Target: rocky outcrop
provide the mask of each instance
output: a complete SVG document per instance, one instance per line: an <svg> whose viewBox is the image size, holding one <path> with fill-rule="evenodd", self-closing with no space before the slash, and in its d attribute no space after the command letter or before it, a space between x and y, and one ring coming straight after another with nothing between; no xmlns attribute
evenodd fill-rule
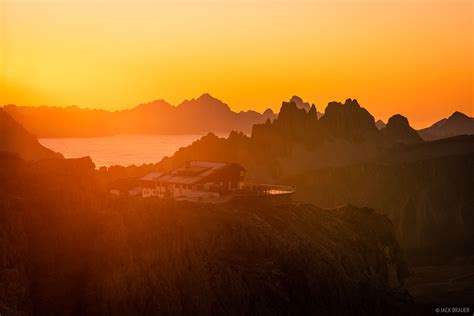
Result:
<svg viewBox="0 0 474 316"><path fill-rule="evenodd" d="M0 109L0 152L5 152L2 156L6 157L8 152L12 155L17 154L19 158L27 160L34 160L50 158L56 158L61 157L61 155L50 150L40 144L34 135L31 134L27 131L4 111L5 110Z"/></svg>
<svg viewBox="0 0 474 316"><path fill-rule="evenodd" d="M390 117L387 124L381 131L389 142L409 144L419 143L423 141L416 131L410 126L407 118L399 114Z"/></svg>
<svg viewBox="0 0 474 316"><path fill-rule="evenodd" d="M390 221L368 209L359 209L349 206L334 210L323 210L311 205L271 207L264 204L231 204L212 206L184 204L164 204L155 200L121 201L116 203L115 225L110 225L104 232L96 251L102 253L92 270L93 274L88 290L102 304L93 304L89 301L84 306L86 313L154 313L167 315L196 314L233 314L272 315L282 313L307 315L312 314L338 315L346 311L363 309L367 314L402 313L409 302L402 285L407 272L402 254L393 235Z"/></svg>
<svg viewBox="0 0 474 316"><path fill-rule="evenodd" d="M282 313L339 315L349 310L363 310L367 314L402 314L411 303L403 287L407 271L403 255L396 241L391 221L369 209L360 209L350 205L329 211L307 204L274 206L256 202L209 205L136 198L109 199L102 195L93 166L89 159L40 162L33 165L19 160L0 168L1 177L12 180L0 185L0 242L2 253L0 264L0 278L3 286L0 290L0 313L9 315L34 314L141 314L184 315L195 314L272 315ZM24 183L24 187L16 188L14 182Z"/></svg>
<svg viewBox="0 0 474 316"><path fill-rule="evenodd" d="M474 135L474 118L468 116L463 113L455 111L449 118L445 118L441 120L429 127L424 129L419 130L418 132L423 139L428 141L451 137L461 135Z"/></svg>
<svg viewBox="0 0 474 316"><path fill-rule="evenodd" d="M373 138L377 133L374 117L364 108L360 106L357 100L347 99L344 104L337 102L330 102L326 108L324 115L320 120L321 125L327 137L359 142Z"/></svg>

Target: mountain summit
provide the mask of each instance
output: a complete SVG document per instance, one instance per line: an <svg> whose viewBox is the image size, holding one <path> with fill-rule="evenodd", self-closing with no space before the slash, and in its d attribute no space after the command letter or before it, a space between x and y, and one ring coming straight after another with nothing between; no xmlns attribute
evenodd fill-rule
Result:
<svg viewBox="0 0 474 316"><path fill-rule="evenodd" d="M309 112L313 106L314 108L315 106L313 103L311 106L309 102L304 102L302 98L298 96L295 95L290 98L289 102L295 104L297 108L302 109L303 109L307 112ZM322 112L316 111L318 119L324 114Z"/></svg>
<svg viewBox="0 0 474 316"><path fill-rule="evenodd" d="M404 143L408 144L419 143L423 141L416 131L410 126L407 118L399 114L390 117L385 127L381 130L387 138L389 140L393 142L400 143Z"/></svg>
<svg viewBox="0 0 474 316"><path fill-rule="evenodd" d="M374 135L378 131L376 127L374 118L365 108L361 107L356 99L347 99L345 103L335 102L330 102L325 110L324 116L321 117L320 122L324 128L332 137L358 141Z"/></svg>
<svg viewBox="0 0 474 316"><path fill-rule="evenodd" d="M474 118L470 117L463 113L456 111L449 118L445 118L437 122L431 126L427 128L417 131L424 140L434 140L438 139L451 137L459 135L474 135Z"/></svg>
<svg viewBox="0 0 474 316"><path fill-rule="evenodd" d="M304 102L302 98L298 96L295 95L294 97L293 95L289 102L293 102L296 106L296 107L300 109L304 109L307 112L309 112L311 106L308 102Z"/></svg>
<svg viewBox="0 0 474 316"><path fill-rule="evenodd" d="M229 105L216 98L212 96L208 93L204 93L196 99L186 100L177 106L177 109L183 111L189 110L193 111L201 111L205 112L210 111L206 114L214 114L213 111L226 112L232 112Z"/></svg>

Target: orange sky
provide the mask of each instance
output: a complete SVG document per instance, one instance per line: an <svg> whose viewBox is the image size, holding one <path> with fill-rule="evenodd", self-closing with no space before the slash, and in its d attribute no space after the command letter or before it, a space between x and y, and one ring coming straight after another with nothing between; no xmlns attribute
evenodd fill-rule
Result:
<svg viewBox="0 0 474 316"><path fill-rule="evenodd" d="M139 103L162 98L174 103L208 92L229 104L234 110L253 109L261 111L269 107L278 110L282 100L286 100L295 94L315 104L321 112L329 101L356 98L377 118L386 119L397 112L406 115L414 127L422 127L457 110L473 115L473 91L474 1L468 0L230 0L0 0L0 104L13 103L23 105L68 105L115 110L133 107Z"/></svg>

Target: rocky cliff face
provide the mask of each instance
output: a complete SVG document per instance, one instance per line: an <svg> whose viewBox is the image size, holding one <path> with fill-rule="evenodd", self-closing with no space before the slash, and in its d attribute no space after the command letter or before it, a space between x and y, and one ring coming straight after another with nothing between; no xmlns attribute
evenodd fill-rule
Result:
<svg viewBox="0 0 474 316"><path fill-rule="evenodd" d="M381 213L387 214L393 222L402 247L411 253L418 254L447 255L471 255L474 251L474 198L471 192L474 185L474 152L456 155L409 161L394 159L394 161L384 161L332 168L322 168L296 176L289 177L286 181L297 187L297 199L308 201L326 207L332 207L346 203L369 206Z"/></svg>
<svg viewBox="0 0 474 316"><path fill-rule="evenodd" d="M169 202L152 199L127 198L111 200L102 195L93 166L89 159L49 161L35 164L9 160L9 165L0 165L1 177L10 179L0 185L0 281L0 313L10 315L51 314L145 314L178 315L201 314L257 314L262 315L287 314L315 314L338 315L349 310L362 310L367 314L402 314L411 302L402 286L407 273L404 259L396 240L391 222L385 217L370 210L348 206L332 210L324 210L309 204L274 206L256 203L213 205Z"/></svg>
<svg viewBox="0 0 474 316"><path fill-rule="evenodd" d="M120 312L141 314L152 313L179 315L184 314L248 314L271 315L282 313L295 314L339 314L344 311L363 308L369 314L399 311L407 302L402 286L406 270L400 250L392 233L390 222L368 210L349 207L328 211L309 205L274 207L259 204L210 206L182 204L164 204L142 199L141 203L120 201L116 222L125 223L117 227L111 225L104 233L103 244L98 246L105 251L94 268L89 290L102 300L101 305L88 303L85 307L88 313ZM123 284L127 284L129 291L122 290Z"/></svg>
<svg viewBox="0 0 474 316"><path fill-rule="evenodd" d="M67 305L67 300L76 295L80 295L79 285L86 258L90 255L87 251L91 243L96 220L98 207L100 200L95 192L94 167L90 159L67 160L63 159L49 159L36 162L26 162L22 160L0 160L0 243L0 313L7 315L23 315L44 314L46 306L57 304L61 314L71 314L71 309ZM76 281L75 288L69 285Z"/></svg>

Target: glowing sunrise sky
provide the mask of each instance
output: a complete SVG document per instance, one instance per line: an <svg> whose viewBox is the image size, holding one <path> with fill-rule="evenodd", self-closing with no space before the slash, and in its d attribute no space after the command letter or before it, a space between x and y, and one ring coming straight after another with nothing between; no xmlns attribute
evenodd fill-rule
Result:
<svg viewBox="0 0 474 316"><path fill-rule="evenodd" d="M78 106L113 110L133 107L140 103L162 98L174 104L208 92L229 104L234 110L251 109L262 111L269 107L278 110L282 100L287 100L294 94L314 103L321 112L329 101L356 98L377 118L386 119L397 112L406 115L414 127L423 127L458 110L473 116L473 77L474 15L473 0L315 0L311 1L231 0L210 1L186 0L0 0L0 104Z"/></svg>

